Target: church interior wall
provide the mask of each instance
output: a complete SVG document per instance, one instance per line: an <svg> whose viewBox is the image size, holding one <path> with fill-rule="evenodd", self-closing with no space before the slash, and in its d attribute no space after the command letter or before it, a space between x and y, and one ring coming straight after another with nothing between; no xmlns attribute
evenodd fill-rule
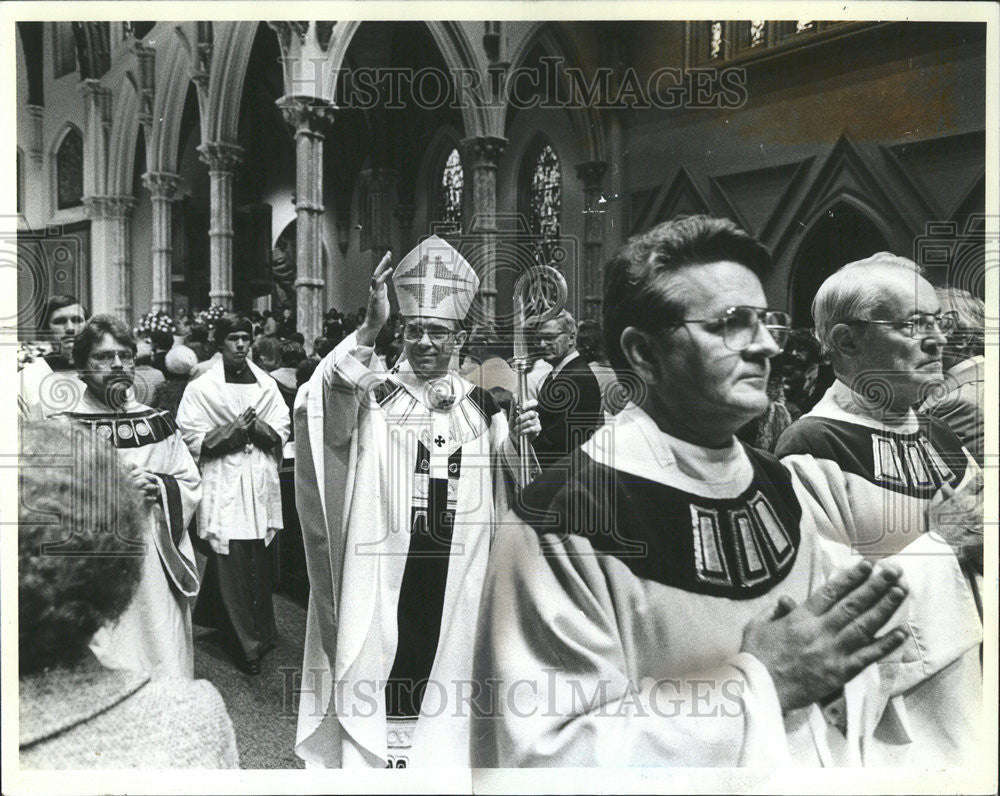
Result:
<svg viewBox="0 0 1000 796"><path fill-rule="evenodd" d="M326 254L324 303L346 311L364 302L370 272L383 253L362 249L361 172L372 164L400 172L389 209L412 202L413 222L406 239L394 212L386 234L397 257L428 232L437 212L436 180L442 159L459 140L478 135L502 135L508 140L497 171L497 213L512 217L524 208L523 157L538 135L545 134L558 154L562 177L560 225L563 238L582 243L584 187L576 166L593 158L607 162L602 261L629 235L679 212L708 212L734 217L773 249L776 263L764 286L773 305L786 308L792 300L793 269L814 224L831 208L852 202L894 250L906 254L926 221L961 217L976 208L984 171L984 31L975 25L888 23L858 27L807 46L741 56L717 63L746 69L746 101L739 107L632 110L528 109L415 116L420 129L390 132L380 152L369 131L372 120L340 114L325 144L323 238ZM249 76L241 82L229 74L212 74L212 86L242 84L240 101L215 97L205 126L209 131L232 130L248 154L234 172L233 202L270 204L272 244L295 215L295 146L270 94L281 90L282 76L276 73L277 36L269 27L216 24L216 70L241 69ZM514 68L542 56L556 56L587 71L620 58L642 77L659 67L694 65L684 23L533 23L504 21L495 53L483 45L483 22L453 23L444 36L444 22L403 31L429 37L442 52L392 56L452 64L463 58L480 67L493 58ZM135 317L147 311L152 282L151 205L140 178L149 163L182 175L181 194L208 207L208 168L196 155L201 132L185 140L180 129L184 96L192 90L189 57L179 45L174 23L158 22L145 40L156 45L156 107L170 122L153 126L153 154L132 164L131 192L138 202L131 218L132 304ZM20 224L35 229L87 220L86 207L55 209L55 148L68 123L87 134L85 103L78 70L55 79L51 49L54 26L46 22L43 39L42 164L31 158L33 127L27 112L26 59L17 47L18 137L25 186ZM134 157L139 102L125 76L139 65L117 25L112 25L112 66L101 80L113 97L106 192L127 193L128 160ZM569 269L570 307L579 314L583 304L582 245ZM497 274L497 310L508 313L513 277ZM360 25L361 42L391 43L394 34ZM235 57L227 38L238 35L256 48L246 57ZM465 163L465 196L472 192L470 163ZM352 65L352 43L340 44ZM181 23L188 36L195 36L193 23ZM90 174L85 185L103 185Z"/></svg>

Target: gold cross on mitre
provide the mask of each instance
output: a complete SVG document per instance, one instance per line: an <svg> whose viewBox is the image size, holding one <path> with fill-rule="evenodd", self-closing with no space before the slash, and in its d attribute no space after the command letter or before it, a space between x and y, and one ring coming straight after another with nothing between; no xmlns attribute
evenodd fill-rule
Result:
<svg viewBox="0 0 1000 796"><path fill-rule="evenodd" d="M472 267L453 246L435 234L421 242L401 260L394 270L392 278L397 295L401 314L406 317L431 317L463 321L479 287L479 279Z"/></svg>

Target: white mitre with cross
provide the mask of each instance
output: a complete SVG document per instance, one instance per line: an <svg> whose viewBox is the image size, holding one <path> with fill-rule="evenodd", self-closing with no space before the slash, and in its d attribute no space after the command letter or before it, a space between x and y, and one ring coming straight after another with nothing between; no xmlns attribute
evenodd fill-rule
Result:
<svg viewBox="0 0 1000 796"><path fill-rule="evenodd" d="M438 236L432 235L421 242L401 260L394 270L392 278L399 304L400 313L405 317L430 317L463 321L479 288L480 281L474 270L455 248Z"/></svg>

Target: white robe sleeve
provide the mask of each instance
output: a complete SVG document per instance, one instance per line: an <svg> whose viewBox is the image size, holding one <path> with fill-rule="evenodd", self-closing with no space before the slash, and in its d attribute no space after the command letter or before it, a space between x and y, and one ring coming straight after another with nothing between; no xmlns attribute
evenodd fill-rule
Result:
<svg viewBox="0 0 1000 796"><path fill-rule="evenodd" d="M323 412L329 435L328 441L336 447L345 446L350 442L351 436L358 423L358 410L367 401L371 390L384 380L384 376L371 368L378 367L373 347L358 345L356 333L351 333L318 365L322 372L323 396Z"/></svg>
<svg viewBox="0 0 1000 796"><path fill-rule="evenodd" d="M217 424L212 419L201 388L203 382L191 382L185 390L177 410L176 421L185 443L193 459L197 462L200 458L202 445L205 437Z"/></svg>
<svg viewBox="0 0 1000 796"><path fill-rule="evenodd" d="M678 672L675 679L630 678L629 646L638 640L628 632L634 617L617 615L599 555L577 538L547 543L544 552L535 531L509 514L492 552L484 591L475 656L475 679L487 688L472 727L473 765L484 767L585 766L730 766L783 764L789 759L782 714L771 677L759 660L740 652L703 672Z"/></svg>

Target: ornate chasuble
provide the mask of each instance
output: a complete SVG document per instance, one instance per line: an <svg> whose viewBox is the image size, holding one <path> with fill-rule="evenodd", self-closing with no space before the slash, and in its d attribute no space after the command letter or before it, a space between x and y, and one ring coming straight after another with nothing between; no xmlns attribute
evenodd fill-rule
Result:
<svg viewBox="0 0 1000 796"><path fill-rule="evenodd" d="M767 593L786 577L794 565L800 542L800 523L802 512L792 486L789 472L770 456L744 446L754 472L751 483L736 497L714 497L690 494L681 489L612 468L595 460L579 449L527 489L515 509L520 518L538 533L564 539L571 534L587 539L594 551L618 558L637 577L688 592L744 601Z"/></svg>
<svg viewBox="0 0 1000 796"><path fill-rule="evenodd" d="M158 481L160 493L158 499L164 514L165 523L154 522L154 540L162 564L172 586L182 596L192 598L198 594L199 582L196 565L178 549L186 533L180 488L174 474L151 471ZM67 412L63 415L89 429L92 434L109 442L119 451L136 450L159 444L173 437L178 431L171 413L166 410L143 409L137 412L96 414L84 412ZM155 466L155 456L150 466Z"/></svg>
<svg viewBox="0 0 1000 796"><path fill-rule="evenodd" d="M475 386L459 399L444 400L439 410L429 410L407 389L390 379L378 387L374 396L385 413L390 430L391 462L404 465L398 484L408 488L408 543L396 609L396 647L385 690L387 716L418 717L441 637L443 613L456 523L477 522L475 508L469 505L460 506L463 472L463 453L469 452L472 479L485 475L487 487L492 483L488 436L490 420L500 410L490 394ZM401 496L390 475L389 491L397 500Z"/></svg>

